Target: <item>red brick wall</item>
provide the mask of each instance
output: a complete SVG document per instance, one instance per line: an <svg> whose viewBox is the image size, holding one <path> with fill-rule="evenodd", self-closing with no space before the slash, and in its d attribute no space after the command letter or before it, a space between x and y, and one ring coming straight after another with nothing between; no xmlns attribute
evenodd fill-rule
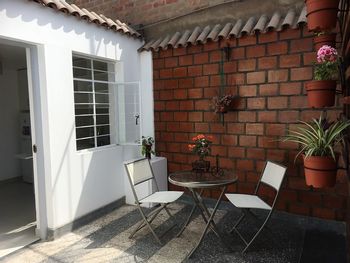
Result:
<svg viewBox="0 0 350 263"><path fill-rule="evenodd" d="M312 64L315 54L311 35L304 30L287 30L280 32L272 32L258 36L246 36L239 39L232 39L229 44L233 47L231 60L224 63L224 68L228 85L225 91L240 96L239 108L225 115L225 126L222 126L218 116L214 114L209 105L212 97L218 93L220 84L219 63L221 58L220 43L212 42L202 45L154 52L154 94L155 104L156 150L159 154L168 158L169 172L191 168L191 162L198 158L189 152L187 146L193 136L199 133L213 135L212 155L208 159L214 163L215 155L219 154L221 166L235 170L239 178L239 182L229 190L242 193L252 193L264 164L267 159L282 163L288 166L288 172L278 204L279 209L294 213L332 219L344 220L346 211L346 198L348 194L345 174L341 171L338 172L337 183L334 188L320 190L308 188L305 183L302 163L299 159L294 166L294 158L298 149L295 144L276 141L286 133L287 129L293 129L299 119L308 121L313 117L319 117L320 111L307 108L304 83L313 78ZM327 110L329 116L334 119L340 111L341 107L334 107ZM266 198L271 198L271 192L263 190L262 195ZM218 194L214 190L205 194L213 197Z"/></svg>

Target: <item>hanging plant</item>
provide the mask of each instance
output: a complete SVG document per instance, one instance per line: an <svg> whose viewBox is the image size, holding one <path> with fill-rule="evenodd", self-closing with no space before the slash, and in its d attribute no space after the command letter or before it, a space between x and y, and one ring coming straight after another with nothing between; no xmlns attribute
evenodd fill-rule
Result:
<svg viewBox="0 0 350 263"><path fill-rule="evenodd" d="M237 96L231 95L226 95L222 96L216 96L212 98L212 107L215 113L221 113L223 114L228 112Z"/></svg>
<svg viewBox="0 0 350 263"><path fill-rule="evenodd" d="M218 96L213 97L212 100L211 106L215 113L219 113L220 114L220 118L222 122L222 125L224 125L224 114L228 112L232 105L236 97L236 96L230 94L224 95L223 95L225 90L226 84L226 77L224 71L224 62L225 56L228 61L230 58L230 52L231 48L228 44L227 47L222 48L221 51L221 58L219 70L220 76L220 85L219 92Z"/></svg>
<svg viewBox="0 0 350 263"><path fill-rule="evenodd" d="M338 67L339 63L338 56L336 49L332 47L324 45L318 50L317 55L317 62L315 65L314 76L315 80L310 82L306 83L306 87L308 99L308 103L310 107L322 107L333 106L335 101L336 84L336 80L338 72Z"/></svg>

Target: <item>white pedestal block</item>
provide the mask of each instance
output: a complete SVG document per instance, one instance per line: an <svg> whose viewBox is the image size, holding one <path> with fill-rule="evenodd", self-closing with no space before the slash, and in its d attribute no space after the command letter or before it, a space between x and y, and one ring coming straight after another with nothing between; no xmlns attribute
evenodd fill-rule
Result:
<svg viewBox="0 0 350 263"><path fill-rule="evenodd" d="M159 191L167 191L168 189L167 161L167 159L163 157L153 157L150 161L155 178L159 187ZM152 183L153 179L148 181L140 184L135 187L139 200L147 196L156 191L155 183ZM126 203L133 205L135 204L135 199L125 170L124 169L125 183L125 189ZM152 207L154 204L148 203L141 206L148 207ZM125 163L130 162L129 160Z"/></svg>

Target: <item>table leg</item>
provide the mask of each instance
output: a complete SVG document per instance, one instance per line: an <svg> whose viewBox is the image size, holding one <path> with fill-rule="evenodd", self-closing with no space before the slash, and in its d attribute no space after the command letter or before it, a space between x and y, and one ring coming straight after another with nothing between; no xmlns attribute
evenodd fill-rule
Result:
<svg viewBox="0 0 350 263"><path fill-rule="evenodd" d="M201 243L204 237L207 232L209 227L211 226L213 219L220 204L223 196L226 191L227 187L225 186L224 186L218 199L215 205L214 209L210 215L210 216L207 223L205 228L201 236L199 241L195 247L191 250L187 257L188 258L190 258L199 246ZM222 237L220 237L221 241L226 245L223 241ZM208 212L209 214L209 211Z"/></svg>
<svg viewBox="0 0 350 263"><path fill-rule="evenodd" d="M191 218L193 214L196 209L197 205L196 207L196 204L194 204L191 211L189 216L186 221L179 233L177 235L178 238L183 232L190 222Z"/></svg>
<svg viewBox="0 0 350 263"><path fill-rule="evenodd" d="M202 217L206 224L208 223L208 221L207 216L209 219L210 215L210 214L208 210L202 200L201 195L203 191L202 189L200 195L198 195L196 191L193 189L191 190L193 197L193 198L195 202L201 213ZM214 222L212 220L210 227L213 232L220 238L220 235L219 235L216 227Z"/></svg>
<svg viewBox="0 0 350 263"><path fill-rule="evenodd" d="M208 221L206 216L204 213L205 211L209 219L210 215L208 211L205 206L201 200L201 196L203 192L203 189L201 190L199 194L193 189L189 189L192 195L193 201L194 199L194 204L190 213L185 223L180 231L177 235L178 238L183 232L186 228L190 222L193 215L196 209L197 208L198 208L200 212L202 217L206 224L208 223ZM212 222L213 226L210 226L214 233L220 238L220 237L216 229L215 230L216 227L214 222Z"/></svg>

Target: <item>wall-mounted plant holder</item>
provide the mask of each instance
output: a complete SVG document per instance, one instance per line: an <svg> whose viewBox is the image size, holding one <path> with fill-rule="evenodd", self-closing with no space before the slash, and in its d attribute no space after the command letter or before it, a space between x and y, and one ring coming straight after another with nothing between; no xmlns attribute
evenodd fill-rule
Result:
<svg viewBox="0 0 350 263"><path fill-rule="evenodd" d="M224 116L234 105L235 99L236 101L237 96L231 95L226 95L222 96L217 96L213 97L212 102L213 109L216 114L220 114L220 119L223 125L224 125Z"/></svg>
<svg viewBox="0 0 350 263"><path fill-rule="evenodd" d="M227 46L223 48L223 52L225 53L226 60L229 61L230 61L231 55L231 48L229 44L227 44Z"/></svg>
<svg viewBox="0 0 350 263"><path fill-rule="evenodd" d="M212 107L215 113L220 114L220 122L221 120L223 127L224 125L225 119L224 115L228 112L236 96L230 94L226 95L224 90L226 85L226 77L224 71L224 60L229 61L231 56L231 48L229 44L227 42L227 46L221 48L221 58L219 70L220 78L220 87L218 96L213 97L212 102Z"/></svg>

